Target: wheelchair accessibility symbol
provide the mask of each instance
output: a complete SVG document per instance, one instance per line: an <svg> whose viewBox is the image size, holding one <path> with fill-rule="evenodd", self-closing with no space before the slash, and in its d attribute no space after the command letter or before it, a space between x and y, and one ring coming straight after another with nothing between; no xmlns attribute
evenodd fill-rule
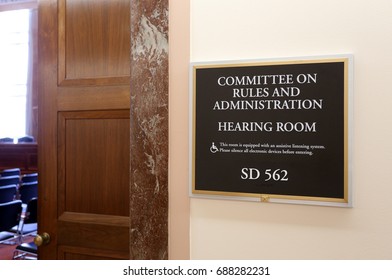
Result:
<svg viewBox="0 0 392 280"><path fill-rule="evenodd" d="M213 141L212 144L210 148L211 153L215 153L219 151L217 147L215 145Z"/></svg>

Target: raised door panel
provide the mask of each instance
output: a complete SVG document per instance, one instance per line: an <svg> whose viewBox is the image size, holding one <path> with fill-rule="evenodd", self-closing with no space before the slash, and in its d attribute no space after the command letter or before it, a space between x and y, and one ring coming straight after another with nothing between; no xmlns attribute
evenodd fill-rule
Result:
<svg viewBox="0 0 392 280"><path fill-rule="evenodd" d="M59 81L60 85L98 85L129 84L130 60L129 61L130 43L130 15L129 17L130 2L122 0L113 0L109 1L105 0L59 0Z"/></svg>
<svg viewBox="0 0 392 280"><path fill-rule="evenodd" d="M111 257L108 256L112 253L107 251L103 252L101 251L91 250L92 249L87 250L76 248L76 249L72 247L61 247L60 252L59 259L72 260L117 260L122 259L117 256L118 255L114 255Z"/></svg>
<svg viewBox="0 0 392 280"><path fill-rule="evenodd" d="M68 253L87 255L89 259L111 258L118 259L129 259L129 217L77 213L65 212L58 218L58 259L68 259Z"/></svg>
<svg viewBox="0 0 392 280"><path fill-rule="evenodd" d="M108 215L129 216L129 132L129 110L120 110L118 111L100 111L60 112L59 117L59 177L59 192L60 196L59 207L60 212L73 212L103 214Z"/></svg>

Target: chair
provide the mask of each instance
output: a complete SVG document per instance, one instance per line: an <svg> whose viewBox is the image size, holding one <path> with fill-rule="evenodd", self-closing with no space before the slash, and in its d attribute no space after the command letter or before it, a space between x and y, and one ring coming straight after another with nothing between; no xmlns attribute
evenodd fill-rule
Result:
<svg viewBox="0 0 392 280"><path fill-rule="evenodd" d="M21 237L20 241L22 242L23 236L27 233L30 234L37 231L37 198L33 198L28 202L26 210L26 214L24 218L21 223L19 232ZM13 259L37 259L37 247L34 242L30 242L26 243L22 243L16 247L13 255ZM31 227L26 232L26 227Z"/></svg>
<svg viewBox="0 0 392 280"><path fill-rule="evenodd" d="M38 183L36 182L30 182L28 183L22 183L19 188L19 195L20 201L21 199L23 203L26 204L33 198L39 197L38 196Z"/></svg>
<svg viewBox="0 0 392 280"><path fill-rule="evenodd" d="M30 136L26 136L18 138L18 141L16 142L21 143L30 143L34 142L34 137Z"/></svg>
<svg viewBox="0 0 392 280"><path fill-rule="evenodd" d="M0 172L0 177L18 176L22 175L21 174L20 168L13 168L11 169L4 169L4 170Z"/></svg>
<svg viewBox="0 0 392 280"><path fill-rule="evenodd" d="M5 137L4 138L0 138L0 143L13 143L14 142L13 138Z"/></svg>
<svg viewBox="0 0 392 280"><path fill-rule="evenodd" d="M0 204L0 243L5 243L14 238L15 238L15 235L7 231L9 231L13 227L19 224L22 208L22 201L18 200L16 200L9 202Z"/></svg>
<svg viewBox="0 0 392 280"><path fill-rule="evenodd" d="M10 231L15 233L20 237L20 241L19 243L23 242L23 237L27 235L31 234L37 231L37 198L35 197L30 200L27 204L25 213L23 213L21 217L20 222L18 225L13 227Z"/></svg>
<svg viewBox="0 0 392 280"><path fill-rule="evenodd" d="M29 173L31 174L26 174L21 177L21 182L24 183L33 182L37 182L38 180L38 173Z"/></svg>
<svg viewBox="0 0 392 280"><path fill-rule="evenodd" d="M9 202L14 200L16 195L17 190L17 186L15 185L10 185L6 186L0 186L0 203L4 203Z"/></svg>
<svg viewBox="0 0 392 280"><path fill-rule="evenodd" d="M17 246L15 249L13 257L14 261L15 259L28 260L26 259L32 260L36 260L37 258L37 246L34 242L31 242L27 243L23 243Z"/></svg>
<svg viewBox="0 0 392 280"><path fill-rule="evenodd" d="M15 185L17 185L17 187L20 183L20 177L16 175L15 176L1 177L0 180L0 186Z"/></svg>

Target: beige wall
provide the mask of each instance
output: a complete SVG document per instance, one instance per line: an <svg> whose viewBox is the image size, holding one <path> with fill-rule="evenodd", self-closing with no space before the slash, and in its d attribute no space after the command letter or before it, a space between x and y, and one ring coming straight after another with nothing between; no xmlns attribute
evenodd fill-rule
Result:
<svg viewBox="0 0 392 280"><path fill-rule="evenodd" d="M169 0L169 259L190 259L190 245L189 241L190 237L190 215L188 191L187 185L188 175L188 159L187 155L188 151L188 113L187 109L188 95L188 70L190 47L190 39L189 27L190 21L189 0Z"/></svg>
<svg viewBox="0 0 392 280"><path fill-rule="evenodd" d="M353 103L352 180L354 191L354 208L342 208L298 205L270 204L190 198L190 258L195 259L392 259L392 254L392 186L390 177L392 162L392 111L390 107L392 100L390 85L392 70L392 0L367 1L341 0L324 1L320 0L277 0L273 1L253 0L190 0L190 61L255 59L352 53L354 57L354 86ZM183 52L169 54L172 60L182 59L170 80L171 89L170 94L170 186L171 196L179 194L178 198L170 202L172 212L187 208L188 199L184 190L188 192L188 119L187 88L184 83L187 62ZM182 35L175 38L174 45L188 47L188 32L182 29ZM187 6L183 0L172 0L171 12L177 7L184 6L186 18ZM171 233L181 232L173 224L176 217L172 215ZM186 239L186 232L178 233ZM177 247L174 241L171 248Z"/></svg>

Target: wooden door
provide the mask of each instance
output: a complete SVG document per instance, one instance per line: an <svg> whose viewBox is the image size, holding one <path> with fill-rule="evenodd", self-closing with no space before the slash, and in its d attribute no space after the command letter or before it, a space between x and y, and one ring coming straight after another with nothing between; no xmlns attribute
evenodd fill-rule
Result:
<svg viewBox="0 0 392 280"><path fill-rule="evenodd" d="M130 55L130 0L40 0L39 5L39 54L39 123L38 154L39 186L39 233L47 232L51 239L48 245L39 246L39 259L129 259L129 157Z"/></svg>

